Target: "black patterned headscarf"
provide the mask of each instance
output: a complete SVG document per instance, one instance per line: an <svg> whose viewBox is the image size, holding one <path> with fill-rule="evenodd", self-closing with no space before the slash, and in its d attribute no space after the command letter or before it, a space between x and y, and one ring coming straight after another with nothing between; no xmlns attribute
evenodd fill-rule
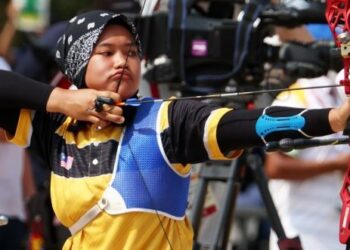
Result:
<svg viewBox="0 0 350 250"><path fill-rule="evenodd" d="M80 14L72 18L67 25L64 33L58 41L57 49L55 59L61 71L68 77L71 82L79 88L83 87L85 83L84 78L87 65L94 47L98 39L102 33L106 25L111 23L115 24L119 24L127 28L134 38L140 57L141 55L141 44L134 25L127 17L121 14L117 14L112 12L96 10Z"/></svg>

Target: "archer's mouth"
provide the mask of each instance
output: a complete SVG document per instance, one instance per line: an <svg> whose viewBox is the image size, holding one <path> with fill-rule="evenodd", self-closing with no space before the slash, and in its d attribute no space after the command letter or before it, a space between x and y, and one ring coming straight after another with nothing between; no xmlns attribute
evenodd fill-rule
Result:
<svg viewBox="0 0 350 250"><path fill-rule="evenodd" d="M130 75L126 73L123 74L119 73L114 75L113 75L112 79L115 81L120 81L122 80L127 81L131 79Z"/></svg>

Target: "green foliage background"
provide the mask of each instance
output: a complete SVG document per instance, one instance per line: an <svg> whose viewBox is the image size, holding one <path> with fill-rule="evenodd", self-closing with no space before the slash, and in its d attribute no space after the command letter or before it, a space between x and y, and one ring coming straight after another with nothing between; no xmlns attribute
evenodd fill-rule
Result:
<svg viewBox="0 0 350 250"><path fill-rule="evenodd" d="M68 20L75 15L80 12L91 8L91 6L99 0L93 1L95 0L50 0L50 24L60 21L64 20ZM7 18L6 11L6 6L10 0L0 0L0 32ZM23 41L23 35L21 32L17 32L16 36L13 42L13 46L20 46Z"/></svg>
<svg viewBox="0 0 350 250"><path fill-rule="evenodd" d="M57 22L58 21L65 20L69 19L79 12L80 12L89 8L91 8L91 5L97 1L89 0L51 0L50 3L50 15L51 23ZM0 0L0 28L1 28L6 19L6 6L9 0Z"/></svg>

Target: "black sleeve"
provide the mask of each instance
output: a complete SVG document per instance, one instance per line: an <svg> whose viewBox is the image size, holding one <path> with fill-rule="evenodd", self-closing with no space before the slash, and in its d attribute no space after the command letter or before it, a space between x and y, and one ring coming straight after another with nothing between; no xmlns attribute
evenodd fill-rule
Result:
<svg viewBox="0 0 350 250"><path fill-rule="evenodd" d="M218 141L221 151L225 154L235 149L249 148L255 146L260 146L264 145L262 140L257 133L255 128L257 119L262 115L263 109L258 109L256 110L237 110L228 112L220 121L218 125L217 135ZM330 109L311 109L302 114L306 122L302 130L305 134L312 136L321 136L334 133L331 128L329 123L328 116ZM304 110L304 109L286 107L271 107L267 109L266 115L267 114L273 117L286 117L298 114ZM286 131L274 132L266 136L265 141L273 141L285 138L306 138L300 132L291 130Z"/></svg>
<svg viewBox="0 0 350 250"><path fill-rule="evenodd" d="M42 83L23 76L16 73L2 70L0 70L0 109L19 109L24 108L38 110L45 110L48 99L53 89L53 87L47 84ZM0 119L2 120L2 116Z"/></svg>
<svg viewBox="0 0 350 250"><path fill-rule="evenodd" d="M169 128L161 134L164 149L171 163L180 163L184 165L188 163L193 163L202 162L209 159L203 142L203 138L205 123L212 110L219 108L216 106L207 105L198 101L175 101L170 104L168 112L169 116Z"/></svg>
<svg viewBox="0 0 350 250"><path fill-rule="evenodd" d="M204 129L207 119L211 112L220 107L207 105L196 101L178 101L169 104L169 128L162 133L162 140L165 151L170 161L184 164L202 162L208 160L208 156L203 141ZM257 109L255 110L233 110L226 113L220 120L217 125L217 139L221 151L225 156L233 150L265 145L256 131L256 122L263 113L263 109ZM305 125L302 129L303 132L311 136L320 136L333 133L328 120L328 116L330 109L315 109L313 110L308 110L301 115L305 118ZM295 115L305 110L304 109L287 107L268 107L266 114L275 117L283 117ZM265 137L266 141L273 141L285 138L305 138L300 132L291 130L274 132Z"/></svg>
<svg viewBox="0 0 350 250"><path fill-rule="evenodd" d="M5 110L0 109L0 127L4 129L9 133L13 135L15 134L17 126L20 110L18 109L3 109Z"/></svg>

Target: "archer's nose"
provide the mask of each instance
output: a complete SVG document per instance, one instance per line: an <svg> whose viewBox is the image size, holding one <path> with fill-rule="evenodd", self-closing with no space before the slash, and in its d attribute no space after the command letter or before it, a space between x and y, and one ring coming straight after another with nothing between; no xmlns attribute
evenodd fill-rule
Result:
<svg viewBox="0 0 350 250"><path fill-rule="evenodd" d="M114 67L116 68L125 67L127 62L127 55L123 54L125 53L119 52L117 54L116 52L113 58L114 62Z"/></svg>

